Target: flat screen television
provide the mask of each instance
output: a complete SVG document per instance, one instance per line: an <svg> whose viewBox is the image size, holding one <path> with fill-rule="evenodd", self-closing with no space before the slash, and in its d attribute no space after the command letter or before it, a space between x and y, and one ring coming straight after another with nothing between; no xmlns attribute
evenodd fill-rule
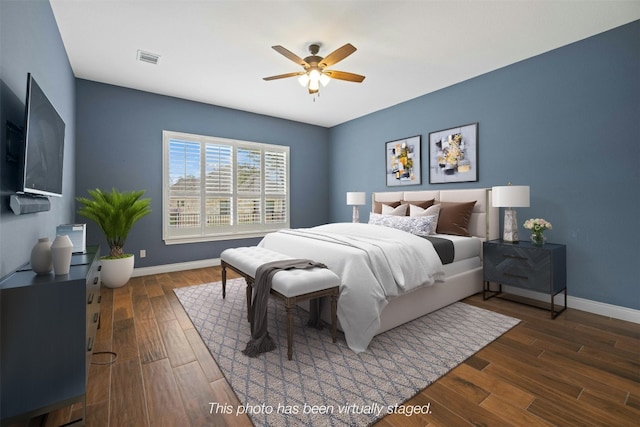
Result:
<svg viewBox="0 0 640 427"><path fill-rule="evenodd" d="M62 196L63 164L65 129L65 123L31 74L29 72L27 86L25 124L25 143L21 168L21 186L19 192L35 196Z"/></svg>

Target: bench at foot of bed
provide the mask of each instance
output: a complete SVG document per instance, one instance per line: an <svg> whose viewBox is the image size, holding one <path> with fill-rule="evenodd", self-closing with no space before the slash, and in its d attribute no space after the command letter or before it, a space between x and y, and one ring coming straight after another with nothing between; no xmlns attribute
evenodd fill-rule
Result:
<svg viewBox="0 0 640 427"><path fill-rule="evenodd" d="M287 317L288 360L292 360L293 322L293 315L297 302L327 296L331 297L331 314L332 340L336 343L337 315L337 302L339 295L340 278L331 270L324 268L312 268L308 269L296 269L279 271L273 276L270 294L284 301ZM224 250L221 255L222 279L222 288L223 298L226 298L226 269L229 268L244 277L247 284L246 295L248 320L251 320L251 312L252 290L255 279L255 274L259 266L269 262L284 260L293 258L274 251L255 246L249 247L232 248Z"/></svg>

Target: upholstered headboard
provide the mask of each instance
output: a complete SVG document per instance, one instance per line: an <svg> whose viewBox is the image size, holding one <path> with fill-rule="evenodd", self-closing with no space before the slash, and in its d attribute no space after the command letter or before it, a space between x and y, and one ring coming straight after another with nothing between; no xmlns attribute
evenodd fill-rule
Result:
<svg viewBox="0 0 640 427"><path fill-rule="evenodd" d="M465 202L476 201L471 216L468 227L469 232L473 235L485 240L490 240L499 238L499 208L493 207L491 201L491 189L485 188L477 189L435 190L413 191L377 192L372 193L372 213L376 202L381 202L385 203L396 202L424 201L433 199L437 202Z"/></svg>

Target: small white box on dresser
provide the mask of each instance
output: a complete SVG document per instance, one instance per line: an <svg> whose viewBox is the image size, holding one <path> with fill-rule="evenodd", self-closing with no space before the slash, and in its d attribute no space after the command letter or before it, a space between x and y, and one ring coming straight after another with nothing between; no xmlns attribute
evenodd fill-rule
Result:
<svg viewBox="0 0 640 427"><path fill-rule="evenodd" d="M86 224L62 224L56 227L56 235L66 235L70 238L73 245L73 253L82 253L86 252Z"/></svg>

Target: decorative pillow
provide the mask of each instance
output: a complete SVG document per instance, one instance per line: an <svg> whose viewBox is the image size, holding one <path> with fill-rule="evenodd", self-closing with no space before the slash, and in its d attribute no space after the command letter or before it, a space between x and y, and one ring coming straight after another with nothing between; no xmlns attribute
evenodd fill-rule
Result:
<svg viewBox="0 0 640 427"><path fill-rule="evenodd" d="M369 217L369 224L380 225L385 225L385 223L387 223L391 220L390 216L379 214L372 212Z"/></svg>
<svg viewBox="0 0 640 427"><path fill-rule="evenodd" d="M414 234L423 236L427 235L434 234L437 223L437 216L410 217L393 215L387 215L372 213L370 213L369 224L379 225L400 230Z"/></svg>
<svg viewBox="0 0 640 427"><path fill-rule="evenodd" d="M377 214L382 214L382 206L384 205L389 206L393 208L400 206L401 202L397 201L398 202L375 202L374 204L374 208L373 212Z"/></svg>
<svg viewBox="0 0 640 427"><path fill-rule="evenodd" d="M422 236L435 234L437 226L438 220L438 215L424 215L426 216L408 217L413 218L415 222L413 234L421 235Z"/></svg>
<svg viewBox="0 0 640 427"><path fill-rule="evenodd" d="M407 209L408 205L406 204L401 204L397 207L393 207L383 204L381 213L384 215L405 216L406 214Z"/></svg>
<svg viewBox="0 0 640 427"><path fill-rule="evenodd" d="M413 217L418 216L427 216L434 215L438 216L441 208L440 204L433 205L426 208L426 209L416 205L410 204L409 207L409 215Z"/></svg>
<svg viewBox="0 0 640 427"><path fill-rule="evenodd" d="M414 206L419 207L422 209L426 209L430 207L435 204L435 199L430 199L432 200L420 201L405 201L401 202L404 204L409 204L410 206ZM407 215L410 215L409 211L410 209L407 210Z"/></svg>
<svg viewBox="0 0 640 427"><path fill-rule="evenodd" d="M476 201L464 202L459 203L453 202L440 202L440 210L436 232L440 234L445 234L465 236L471 236L468 230L468 226Z"/></svg>

